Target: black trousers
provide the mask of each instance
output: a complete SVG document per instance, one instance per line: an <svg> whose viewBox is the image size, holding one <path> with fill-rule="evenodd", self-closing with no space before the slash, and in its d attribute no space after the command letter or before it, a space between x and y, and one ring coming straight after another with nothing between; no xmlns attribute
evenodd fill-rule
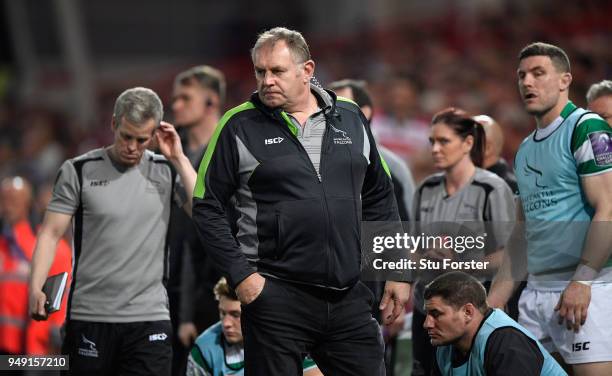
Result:
<svg viewBox="0 0 612 376"><path fill-rule="evenodd" d="M259 296L251 303L242 307L241 322L245 348L245 376L285 376L302 375L302 360L308 352L314 360L323 374L336 376L349 375L377 376L385 374L383 356L384 346L379 325L370 313L373 296L369 289L359 282L347 291L338 291L289 283L267 277L264 288Z"/></svg>
<svg viewBox="0 0 612 376"><path fill-rule="evenodd" d="M89 322L70 320L66 326L66 335L62 348L62 354L69 356L69 371L62 373L69 375L97 376L108 375L150 375L169 376L171 372L172 352L171 340L172 336L172 329L170 321L159 321L124 323L111 323Z"/></svg>

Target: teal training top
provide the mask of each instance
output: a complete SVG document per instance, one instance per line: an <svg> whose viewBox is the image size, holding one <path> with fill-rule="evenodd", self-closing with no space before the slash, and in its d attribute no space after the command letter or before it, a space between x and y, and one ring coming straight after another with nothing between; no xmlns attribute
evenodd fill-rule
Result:
<svg viewBox="0 0 612 376"><path fill-rule="evenodd" d="M532 274L543 274L572 269L579 263L590 222L594 214L594 210L588 202L581 185L581 177L605 173L612 171L612 130L606 122L597 115L575 106L572 102L568 102L559 117L545 128L536 130L524 140L520 146L515 159L515 171L523 209L527 223L526 231L528 254L528 271Z"/></svg>
<svg viewBox="0 0 612 376"><path fill-rule="evenodd" d="M453 345L442 346L438 346L436 352L436 359L439 370L443 376L449 375L482 376L486 375L484 365L486 345L489 337L496 329L508 327L513 327L523 333L532 340L536 342L544 358L543 365L540 374L542 376L565 376L567 374L537 340L533 335L499 309L494 309L492 313L488 316L482 324L473 341L468 360L459 367L453 368L452 363Z"/></svg>
<svg viewBox="0 0 612 376"><path fill-rule="evenodd" d="M189 356L188 361L186 375L191 376L214 376L237 375L244 375L244 354L242 344L232 345L226 342L223 336L222 323L218 322L207 329L197 338ZM307 357L303 362L303 372L307 371L317 366L311 358Z"/></svg>

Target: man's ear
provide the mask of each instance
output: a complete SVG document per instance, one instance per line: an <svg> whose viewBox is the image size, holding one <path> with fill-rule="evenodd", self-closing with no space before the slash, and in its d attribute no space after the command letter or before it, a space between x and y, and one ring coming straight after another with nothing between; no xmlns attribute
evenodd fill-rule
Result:
<svg viewBox="0 0 612 376"><path fill-rule="evenodd" d="M474 317L476 311L476 307L471 303L468 303L463 306L463 310L465 315L466 322L467 322L471 321Z"/></svg>
<svg viewBox="0 0 612 376"><path fill-rule="evenodd" d="M560 83L560 90L563 91L567 91L572 81L572 77L571 73L567 72L561 74Z"/></svg>
<svg viewBox="0 0 612 376"><path fill-rule="evenodd" d="M309 60L305 62L304 63L304 73L306 81L306 84L313 77L315 69L315 63L313 60Z"/></svg>
<svg viewBox="0 0 612 376"><path fill-rule="evenodd" d="M112 116L111 125L111 131L115 132L117 129L119 124L118 123L114 115Z"/></svg>

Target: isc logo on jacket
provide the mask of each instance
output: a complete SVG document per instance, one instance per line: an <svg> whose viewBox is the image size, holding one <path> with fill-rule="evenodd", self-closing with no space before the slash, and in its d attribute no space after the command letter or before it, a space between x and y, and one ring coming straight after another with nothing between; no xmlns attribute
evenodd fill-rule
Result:
<svg viewBox="0 0 612 376"><path fill-rule="evenodd" d="M281 137L275 137L277 138L265 139L265 145L276 144L277 144L281 143L284 139Z"/></svg>

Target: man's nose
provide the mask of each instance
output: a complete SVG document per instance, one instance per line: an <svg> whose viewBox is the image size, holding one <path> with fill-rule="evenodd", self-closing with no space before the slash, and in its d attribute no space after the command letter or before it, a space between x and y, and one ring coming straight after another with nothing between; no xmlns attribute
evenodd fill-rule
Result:
<svg viewBox="0 0 612 376"><path fill-rule="evenodd" d="M263 84L266 86L270 86L274 84L274 75L270 72L265 72L264 75L263 80Z"/></svg>
<svg viewBox="0 0 612 376"><path fill-rule="evenodd" d="M135 140L131 140L127 142L127 147L129 151L135 151L137 148L137 141Z"/></svg>
<svg viewBox="0 0 612 376"><path fill-rule="evenodd" d="M520 82L520 86L521 85L524 87L532 87L533 85L533 78L531 74L526 74L522 79Z"/></svg>
<svg viewBox="0 0 612 376"><path fill-rule="evenodd" d="M230 327L232 325L232 321L231 317L227 316L226 316L222 319L222 323L223 327Z"/></svg>

